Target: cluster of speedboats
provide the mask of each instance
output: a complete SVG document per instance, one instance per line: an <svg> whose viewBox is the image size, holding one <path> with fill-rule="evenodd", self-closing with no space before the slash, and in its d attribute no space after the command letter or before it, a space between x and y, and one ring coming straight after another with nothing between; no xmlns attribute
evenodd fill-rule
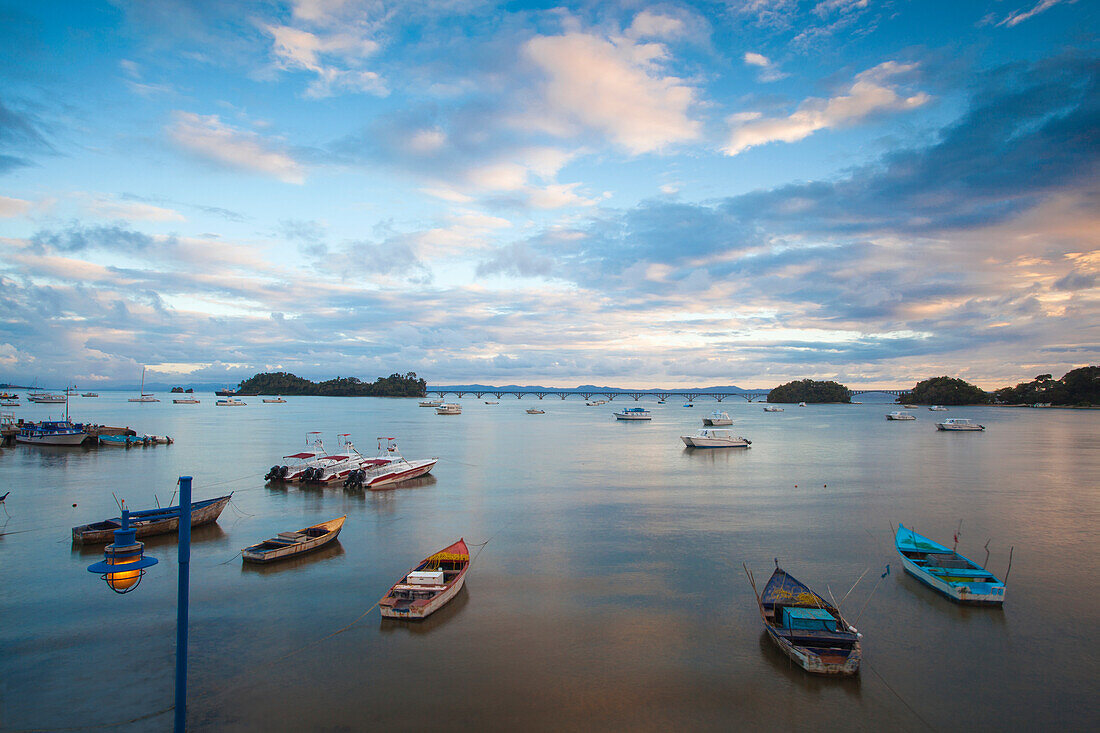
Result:
<svg viewBox="0 0 1100 733"><path fill-rule="evenodd" d="M353 444L349 434L338 435L339 450L332 454L325 448L320 433L312 432L307 435L305 450L282 457L284 463L273 465L265 476L266 481L324 485L342 481L345 488L360 488L379 489L429 473L437 462L438 458L407 460L399 453L394 437L379 437L379 454L374 457L364 456Z"/></svg>

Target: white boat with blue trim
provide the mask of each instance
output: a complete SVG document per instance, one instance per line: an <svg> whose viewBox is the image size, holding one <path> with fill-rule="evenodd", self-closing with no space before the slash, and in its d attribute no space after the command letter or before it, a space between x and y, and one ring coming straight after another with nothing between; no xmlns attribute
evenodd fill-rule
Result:
<svg viewBox="0 0 1100 733"><path fill-rule="evenodd" d="M624 408L620 411L613 413L617 420L651 420L652 418L650 411L641 407L635 407L631 408Z"/></svg>

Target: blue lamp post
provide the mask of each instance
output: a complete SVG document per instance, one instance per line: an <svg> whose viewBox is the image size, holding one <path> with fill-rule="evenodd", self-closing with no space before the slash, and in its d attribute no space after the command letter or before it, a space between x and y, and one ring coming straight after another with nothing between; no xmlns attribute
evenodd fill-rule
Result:
<svg viewBox="0 0 1100 733"><path fill-rule="evenodd" d="M177 609L177 633L175 695L175 719L174 728L177 733L182 733L186 727L186 697L189 573L191 525L191 491L192 477L182 475L179 479L180 491L179 518L179 544L178 557L179 567ZM113 591L124 594L136 588L146 569L158 563L157 558L145 557L143 553L144 545L136 540L136 530L129 527L129 510L122 510L122 527L115 531L114 542L104 550L105 559L88 567L88 571L101 575Z"/></svg>

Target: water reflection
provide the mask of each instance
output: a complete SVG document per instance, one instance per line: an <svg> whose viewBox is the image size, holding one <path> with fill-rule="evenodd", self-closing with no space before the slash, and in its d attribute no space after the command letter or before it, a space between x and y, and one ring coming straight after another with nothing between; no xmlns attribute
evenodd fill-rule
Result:
<svg viewBox="0 0 1100 733"><path fill-rule="evenodd" d="M283 571L302 568L334 558L343 556L345 552L343 547L337 539L319 549L302 555L268 563L241 562L241 572L246 574L251 573L261 575L277 574Z"/></svg>
<svg viewBox="0 0 1100 733"><path fill-rule="evenodd" d="M380 630L384 633L391 633L402 628L415 635L424 635L432 632L463 611L469 601L469 595L466 585L463 585L458 594L442 608L421 621L407 621L381 617Z"/></svg>

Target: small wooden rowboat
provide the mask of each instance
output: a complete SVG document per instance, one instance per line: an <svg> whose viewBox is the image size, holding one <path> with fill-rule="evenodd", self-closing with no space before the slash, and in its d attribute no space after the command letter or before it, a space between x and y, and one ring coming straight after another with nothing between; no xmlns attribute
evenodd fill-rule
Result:
<svg viewBox="0 0 1100 733"><path fill-rule="evenodd" d="M858 632L844 620L838 609L781 569L777 567L762 593L756 595L759 609L767 634L784 653L808 672L826 675L854 675L858 673L861 660L861 647ZM746 569L755 594L756 590L754 578Z"/></svg>
<svg viewBox="0 0 1100 733"><path fill-rule="evenodd" d="M469 550L464 540L460 540L428 557L393 586L378 603L382 617L412 620L424 619L452 599L462 587L470 562Z"/></svg>
<svg viewBox="0 0 1100 733"><path fill-rule="evenodd" d="M900 524L895 539L895 544L902 558L905 569L912 576L951 599L964 604L1003 605L1006 584L984 568L953 550L925 537Z"/></svg>
<svg viewBox="0 0 1100 733"><path fill-rule="evenodd" d="M179 531L179 506L177 506L131 512L129 519L130 528L136 530L137 538ZM121 528L121 518L115 518L79 526L72 528L73 544L105 544L114 541L114 530ZM198 526L216 521L231 498L232 494L224 496L191 503L191 527Z"/></svg>
<svg viewBox="0 0 1100 733"><path fill-rule="evenodd" d="M277 536L243 549L241 554L244 562L266 563L288 558L318 549L337 539L347 515L324 522L293 532L280 532Z"/></svg>

